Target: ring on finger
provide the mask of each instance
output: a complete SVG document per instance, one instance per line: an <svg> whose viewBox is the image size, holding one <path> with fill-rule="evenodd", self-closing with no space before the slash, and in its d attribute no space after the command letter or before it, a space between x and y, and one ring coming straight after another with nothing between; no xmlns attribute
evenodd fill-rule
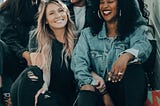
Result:
<svg viewBox="0 0 160 106"><path fill-rule="evenodd" d="M124 74L122 72L118 72L118 76L120 76Z"/></svg>

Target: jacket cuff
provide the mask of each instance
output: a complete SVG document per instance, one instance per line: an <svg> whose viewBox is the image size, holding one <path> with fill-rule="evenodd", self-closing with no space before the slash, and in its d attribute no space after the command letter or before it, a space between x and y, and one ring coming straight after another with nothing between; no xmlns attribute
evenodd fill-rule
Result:
<svg viewBox="0 0 160 106"><path fill-rule="evenodd" d="M93 78L88 78L88 79L81 81L80 80L78 85L80 86L80 87L84 85L89 85L96 86L97 84L96 85L96 80Z"/></svg>
<svg viewBox="0 0 160 106"><path fill-rule="evenodd" d="M127 64L129 64L141 61L138 57L139 50L138 50L131 48L132 49L128 49L122 52L121 52L119 56L124 53L129 53L133 55L134 57L134 59Z"/></svg>

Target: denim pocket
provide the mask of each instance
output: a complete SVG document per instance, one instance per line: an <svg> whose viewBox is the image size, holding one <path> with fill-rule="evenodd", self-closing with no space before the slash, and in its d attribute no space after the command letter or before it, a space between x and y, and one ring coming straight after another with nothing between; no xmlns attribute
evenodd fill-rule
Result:
<svg viewBox="0 0 160 106"><path fill-rule="evenodd" d="M104 74L103 73L106 67L107 61L106 62L108 53L107 51L99 51L94 50L90 51L90 53L91 57L90 55L91 59L91 63L93 68L97 70L93 70L100 74Z"/></svg>

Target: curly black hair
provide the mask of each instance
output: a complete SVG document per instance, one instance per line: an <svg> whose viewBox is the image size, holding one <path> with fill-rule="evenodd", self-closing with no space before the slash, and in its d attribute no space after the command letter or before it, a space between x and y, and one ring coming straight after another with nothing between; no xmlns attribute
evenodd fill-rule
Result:
<svg viewBox="0 0 160 106"><path fill-rule="evenodd" d="M120 36L120 39L124 39L127 36L134 31L135 31L136 28L141 25L147 25L147 24L146 20L142 17L142 14L139 7L137 0L118 0L118 13L116 14L120 14L122 15L118 15L118 32ZM92 34L95 35L99 33L102 28L102 23L105 21L102 19L100 19L97 13L95 13L92 18L95 20L92 24L90 24ZM100 1L101 0L97 0L97 3L94 5L97 10L97 12L99 8L96 7L99 7ZM146 15L145 15L146 17L148 16ZM143 8L142 6L141 8Z"/></svg>
<svg viewBox="0 0 160 106"><path fill-rule="evenodd" d="M149 17L150 13L147 9L148 6L147 5L144 1L145 0L138 0L139 6L141 12L143 17L146 18L148 25L149 23Z"/></svg>

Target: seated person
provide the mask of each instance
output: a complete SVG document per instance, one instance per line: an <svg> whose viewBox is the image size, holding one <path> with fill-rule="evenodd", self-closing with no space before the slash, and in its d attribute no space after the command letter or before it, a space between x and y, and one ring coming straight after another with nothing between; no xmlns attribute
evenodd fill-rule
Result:
<svg viewBox="0 0 160 106"><path fill-rule="evenodd" d="M7 0L1 4L0 7L0 96L5 93L3 92L9 92L11 84L5 84L9 81L12 82L12 81L16 79L19 74L26 66L31 64L29 53L27 49L28 42L29 36L29 32L32 27L36 25L36 23L34 19L35 14L38 10L39 0ZM0 104L4 103L3 102L2 97L0 97ZM5 83L3 84L2 84L2 79L3 81ZM3 78L8 78L6 79L4 79L4 81ZM10 77L11 79L11 81L9 79ZM3 85L7 85L5 86L4 87ZM2 86L3 86L3 88L2 90Z"/></svg>
<svg viewBox="0 0 160 106"><path fill-rule="evenodd" d="M66 5L59 0L50 0L47 2L41 2L40 7L38 14L38 24L37 29L33 32L33 36L31 36L29 41L29 45L31 60L33 66L25 69L13 84L11 88L11 99L13 106L72 106L76 97L76 85L73 73L70 68L70 61L72 52L74 45L75 27L70 17L69 11Z"/></svg>
<svg viewBox="0 0 160 106"><path fill-rule="evenodd" d="M94 16L93 18L93 16L98 12L96 11L95 11L97 7L96 6L95 4L97 3L96 0L70 0L70 1L67 6L68 6L68 7L70 11L71 17L74 22L75 23L78 35L79 35L80 31L84 28L90 26L90 24L92 24Z"/></svg>
<svg viewBox="0 0 160 106"><path fill-rule="evenodd" d="M147 32L148 28L145 21L140 12L138 5L137 0L99 0L97 7L99 7L97 16L100 19L93 21L93 26L87 28L82 30L78 41L75 47L72 55L71 68L73 70L75 77L78 82L79 88L80 89L78 101L78 106L143 106L145 101L147 92L145 78L144 70L141 63L144 63L148 58L150 54L152 49L151 45L146 36L151 33Z"/></svg>

